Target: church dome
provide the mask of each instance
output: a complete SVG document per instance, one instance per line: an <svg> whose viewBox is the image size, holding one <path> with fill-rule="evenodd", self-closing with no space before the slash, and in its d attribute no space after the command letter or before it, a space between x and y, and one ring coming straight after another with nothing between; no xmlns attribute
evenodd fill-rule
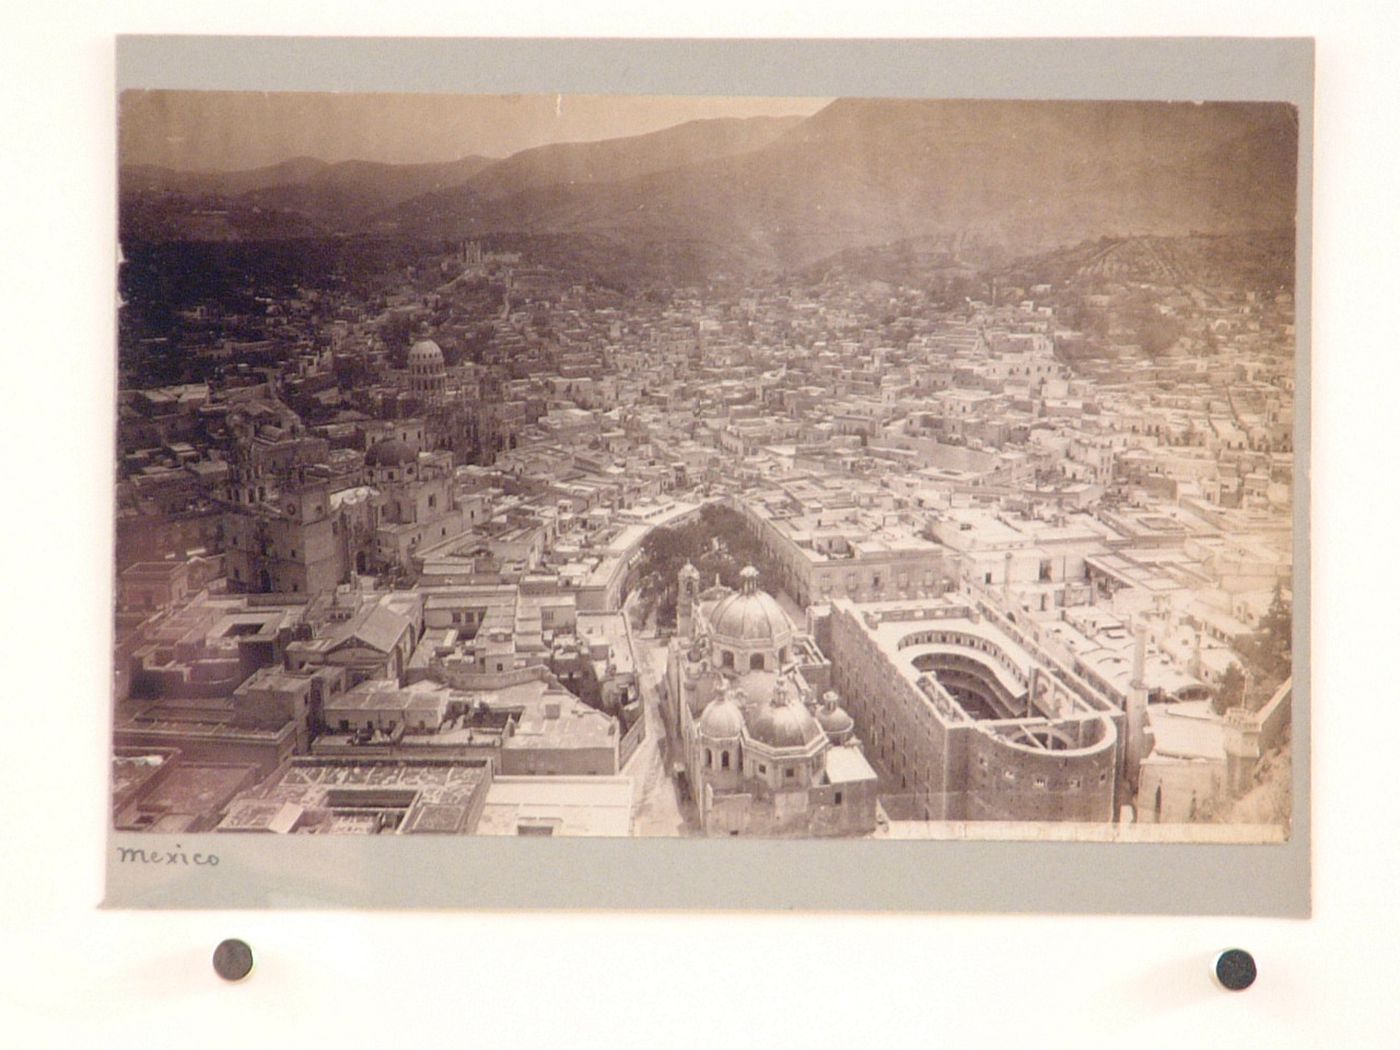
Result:
<svg viewBox="0 0 1400 1050"><path fill-rule="evenodd" d="M444 358L442 350L434 340L426 339L415 343L410 350L408 357L409 364L422 367L439 368L444 367Z"/></svg>
<svg viewBox="0 0 1400 1050"><path fill-rule="evenodd" d="M834 740L839 739L851 733L854 727L854 722L851 716L836 704L834 696L829 693L824 704L818 711L816 715L816 720L826 735Z"/></svg>
<svg viewBox="0 0 1400 1050"><path fill-rule="evenodd" d="M713 740L738 739L744 726L743 713L737 704L727 696L721 696L711 701L701 714L698 728L701 735Z"/></svg>
<svg viewBox="0 0 1400 1050"><path fill-rule="evenodd" d="M741 590L720 600L711 611L710 620L713 635L716 641L744 648L759 648L777 650L790 644L793 632L790 622L779 604L772 596L757 588L758 571L748 566L741 573Z"/></svg>
<svg viewBox="0 0 1400 1050"><path fill-rule="evenodd" d="M365 465L371 467L391 467L417 464L417 454L408 444L395 438L390 438L378 442L368 449L365 456Z"/></svg>
<svg viewBox="0 0 1400 1050"><path fill-rule="evenodd" d="M801 703L773 703L763 709L753 720L749 726L749 735L753 739L772 748L805 748L825 740L825 734L814 716Z"/></svg>

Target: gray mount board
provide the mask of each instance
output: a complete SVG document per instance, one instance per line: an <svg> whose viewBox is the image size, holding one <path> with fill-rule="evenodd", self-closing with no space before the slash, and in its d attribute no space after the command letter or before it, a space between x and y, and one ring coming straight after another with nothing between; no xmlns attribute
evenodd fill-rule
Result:
<svg viewBox="0 0 1400 1050"><path fill-rule="evenodd" d="M1293 821L1287 843L1258 845L956 840L512 839L337 838L329 836L161 835L108 832L106 908L520 908L866 910L1232 915L1306 917L1310 914L1309 679L1310 347L1313 41L1305 39L660 40L424 39L126 36L117 38L117 89L488 93L671 94L1290 102L1299 112L1294 549Z"/></svg>

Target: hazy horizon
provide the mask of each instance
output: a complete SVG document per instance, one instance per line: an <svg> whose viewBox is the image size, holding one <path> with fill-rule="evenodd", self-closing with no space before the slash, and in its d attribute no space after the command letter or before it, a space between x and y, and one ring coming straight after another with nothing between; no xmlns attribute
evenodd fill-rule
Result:
<svg viewBox="0 0 1400 1050"><path fill-rule="evenodd" d="M698 119L807 116L831 102L826 98L663 96L363 94L170 91L127 91L119 99L118 159L121 166L148 165L188 172L228 172L258 168L308 156L330 163L355 160L396 164L438 163L476 155L498 159L535 147L568 142L591 142L647 134Z"/></svg>

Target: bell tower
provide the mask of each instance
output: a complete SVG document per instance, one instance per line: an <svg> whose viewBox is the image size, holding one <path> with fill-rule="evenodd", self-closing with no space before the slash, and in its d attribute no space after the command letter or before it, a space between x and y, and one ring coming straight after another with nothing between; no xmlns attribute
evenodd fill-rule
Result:
<svg viewBox="0 0 1400 1050"><path fill-rule="evenodd" d="M695 605L698 598L700 575L697 569L689 561L679 570L678 579L677 615L677 636L684 640L691 640L694 636L694 621Z"/></svg>

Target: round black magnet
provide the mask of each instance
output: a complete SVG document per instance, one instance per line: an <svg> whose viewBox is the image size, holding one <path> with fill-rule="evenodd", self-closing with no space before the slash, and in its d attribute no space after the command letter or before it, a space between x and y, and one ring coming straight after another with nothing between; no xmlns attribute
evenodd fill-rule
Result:
<svg viewBox="0 0 1400 1050"><path fill-rule="evenodd" d="M253 954L250 947L244 941L237 939L226 939L219 944L213 953L213 967L220 977L231 982L241 981L248 976L253 967Z"/></svg>
<svg viewBox="0 0 1400 1050"><path fill-rule="evenodd" d="M1215 964L1215 976L1221 987L1231 991L1243 991L1253 984L1257 976L1257 968L1253 956L1245 949L1233 948L1222 952L1217 958Z"/></svg>

